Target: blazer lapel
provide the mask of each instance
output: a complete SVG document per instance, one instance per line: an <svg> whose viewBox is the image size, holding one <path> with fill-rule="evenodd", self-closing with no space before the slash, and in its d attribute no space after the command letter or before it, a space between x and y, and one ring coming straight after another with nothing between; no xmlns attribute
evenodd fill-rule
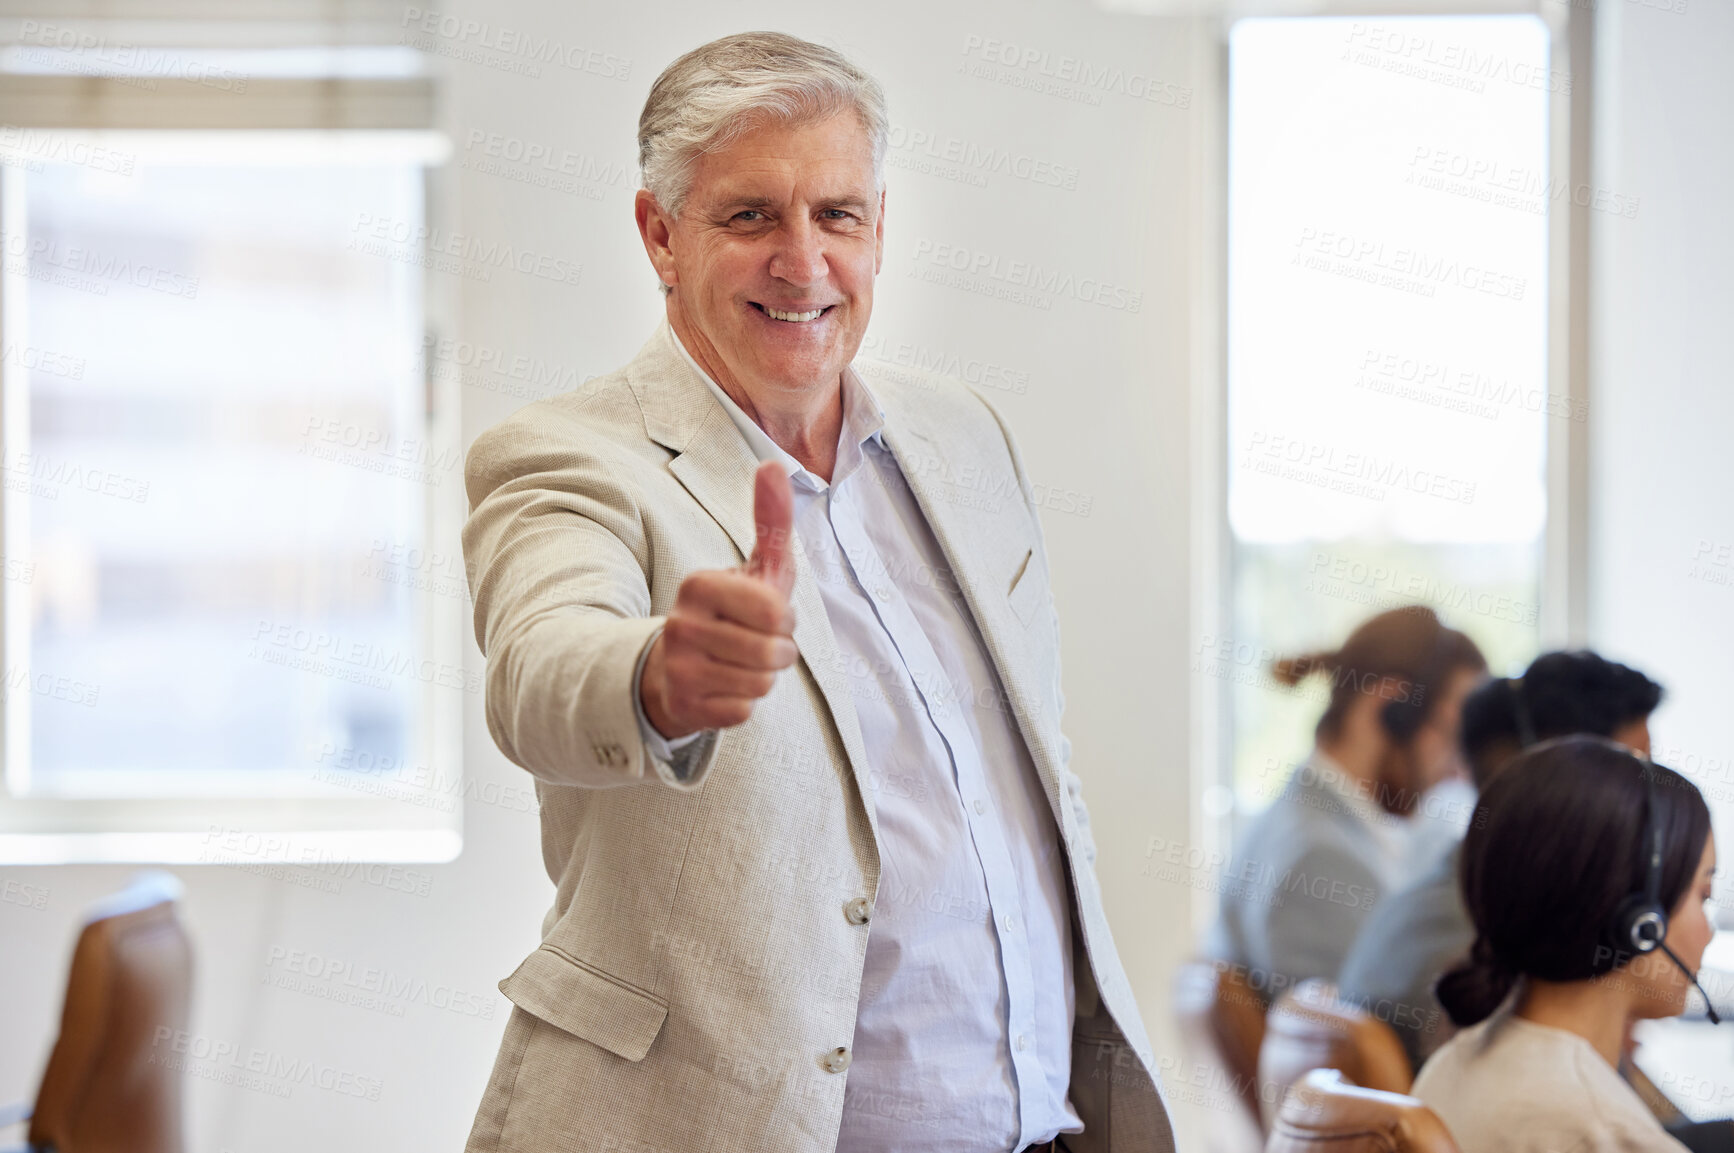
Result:
<svg viewBox="0 0 1734 1153"><path fill-rule="evenodd" d="M744 563L757 541L752 507L754 476L760 463L710 389L673 346L673 338L665 323L629 368L631 382L645 415L647 435L676 453L669 470L733 541ZM878 824L869 784L869 768L850 689L819 589L803 548L793 549L797 574L790 600L796 615L794 639L803 662L818 685L840 735L857 788L856 792L877 844Z"/></svg>
<svg viewBox="0 0 1734 1153"><path fill-rule="evenodd" d="M1024 646L1029 644L1024 628L1010 610L1004 585L1012 573L996 571L991 562L1005 554L1004 542L994 539L995 525L975 509L962 508L937 490L947 483L930 464L933 460L972 463L983 456L972 444L943 443L902 419L884 392L876 391L888 415L883 435L940 546L980 630L1054 814L1057 829L1067 829L1060 798L1057 749L1039 723L1039 697L1030 682Z"/></svg>

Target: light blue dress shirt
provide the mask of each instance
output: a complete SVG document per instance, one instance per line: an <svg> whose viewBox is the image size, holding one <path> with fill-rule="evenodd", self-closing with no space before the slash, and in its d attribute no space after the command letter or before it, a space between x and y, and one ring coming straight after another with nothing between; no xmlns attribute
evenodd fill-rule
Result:
<svg viewBox="0 0 1734 1153"><path fill-rule="evenodd" d="M842 375L843 426L829 484L774 443L704 372L665 325L668 339L711 388L760 461L779 460L791 475L796 536L817 581L843 669L850 675L880 833L881 880L872 913L838 1152L859 1153L909 1149L1004 1153L1084 1129L1068 1098L1075 1002L1069 900L1063 852L1052 811L962 591L880 431L884 413L852 368ZM654 756L681 761L708 732L666 742L639 707L639 724Z"/></svg>

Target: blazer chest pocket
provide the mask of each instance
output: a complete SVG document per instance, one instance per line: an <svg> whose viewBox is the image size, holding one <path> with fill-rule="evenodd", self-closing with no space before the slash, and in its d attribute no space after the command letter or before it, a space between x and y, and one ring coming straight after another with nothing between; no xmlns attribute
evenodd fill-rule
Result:
<svg viewBox="0 0 1734 1153"><path fill-rule="evenodd" d="M630 1061L643 1060L668 1014L667 1003L545 943L527 958L514 973L499 984L500 989L516 1006L563 1030Z"/></svg>
<svg viewBox="0 0 1734 1153"><path fill-rule="evenodd" d="M1041 563L1035 556L1033 549L1025 549L1021 561L1015 566L1008 590L1008 603L1014 614L1025 627L1029 627L1042 607L1044 582L1039 571Z"/></svg>

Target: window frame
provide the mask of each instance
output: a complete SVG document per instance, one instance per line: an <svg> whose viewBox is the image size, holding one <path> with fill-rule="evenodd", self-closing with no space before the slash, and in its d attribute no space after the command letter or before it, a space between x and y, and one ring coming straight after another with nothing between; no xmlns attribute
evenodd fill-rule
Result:
<svg viewBox="0 0 1734 1153"><path fill-rule="evenodd" d="M248 795L244 792L136 798L67 798L16 794L11 756L0 759L0 864L43 865L98 863L223 864L318 869L342 862L440 863L454 860L462 850L464 700L451 700L451 689L423 682L419 710L421 762L435 783L458 782L458 791L429 789L439 803L411 803L407 795L388 798ZM115 77L0 73L0 118L9 126L98 138L115 143L185 135L274 133L273 142L299 136L317 143L393 148L421 167L424 220L438 227L451 142L434 124L435 84L428 75L352 78L277 76L254 81L243 92L218 90L187 80L159 80L147 94ZM423 262L423 374L425 434L431 452L462 459L460 381L437 372L424 349L456 317L457 289L428 275ZM447 667L470 668L473 655L467 642L468 600L417 592L418 638L427 656ZM457 542L466 511L461 484L428 489L423 530L429 542ZM0 366L0 432L13 428L26 375L17 365ZM0 647L12 658L20 630L8 626L21 596L8 587L0 617ZM0 278L0 339L6 338L9 295L11 274ZM0 750L12 747L6 711L0 709ZM0 213L11 224L10 198L0 186Z"/></svg>
<svg viewBox="0 0 1734 1153"><path fill-rule="evenodd" d="M1228 519L1227 389L1229 76L1230 28L1242 17L1369 17L1536 15L1549 29L1550 66L1572 78L1566 91L1550 92L1548 131L1550 171L1569 174L1570 188L1591 182L1594 14L1547 0L1323 0L1300 13L1280 0L1255 0L1202 27L1199 36L1198 131L1193 163L1201 222L1189 256L1196 313L1190 381L1192 460L1191 552L1193 559L1189 658L1230 632L1232 535ZM1583 646L1587 637L1588 422L1550 420L1546 425L1546 522L1543 536L1538 631L1542 649ZM1566 197L1561 211L1549 212L1547 235L1547 378L1549 394L1568 397L1574 408L1589 398L1589 209ZM1228 861L1233 845L1235 811L1229 695L1220 678L1190 676L1189 758L1192 795L1190 838L1207 860ZM1189 898L1193 933L1205 933L1219 914L1215 895L1194 889Z"/></svg>

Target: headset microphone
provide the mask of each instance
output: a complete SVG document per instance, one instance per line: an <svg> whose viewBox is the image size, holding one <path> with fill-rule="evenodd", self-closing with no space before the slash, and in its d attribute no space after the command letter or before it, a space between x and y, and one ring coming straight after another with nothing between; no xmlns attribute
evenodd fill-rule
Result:
<svg viewBox="0 0 1734 1153"><path fill-rule="evenodd" d="M1662 907L1660 890L1663 861L1663 831L1661 825L1653 763L1646 758L1638 757L1645 784L1645 828L1643 854L1645 869L1644 889L1628 897L1616 910L1613 923L1613 937L1618 947L1642 955L1661 950L1704 998L1707 1016L1712 1024L1720 1024L1720 1018L1698 978L1665 943L1668 930L1667 911ZM1521 701L1521 694L1513 698Z"/></svg>
<svg viewBox="0 0 1734 1153"><path fill-rule="evenodd" d="M1708 994L1700 983L1698 976L1689 969L1665 943L1658 941L1658 947L1686 977L1704 1000L1708 1020L1714 1025L1719 1025L1721 1020L1714 1007Z"/></svg>

